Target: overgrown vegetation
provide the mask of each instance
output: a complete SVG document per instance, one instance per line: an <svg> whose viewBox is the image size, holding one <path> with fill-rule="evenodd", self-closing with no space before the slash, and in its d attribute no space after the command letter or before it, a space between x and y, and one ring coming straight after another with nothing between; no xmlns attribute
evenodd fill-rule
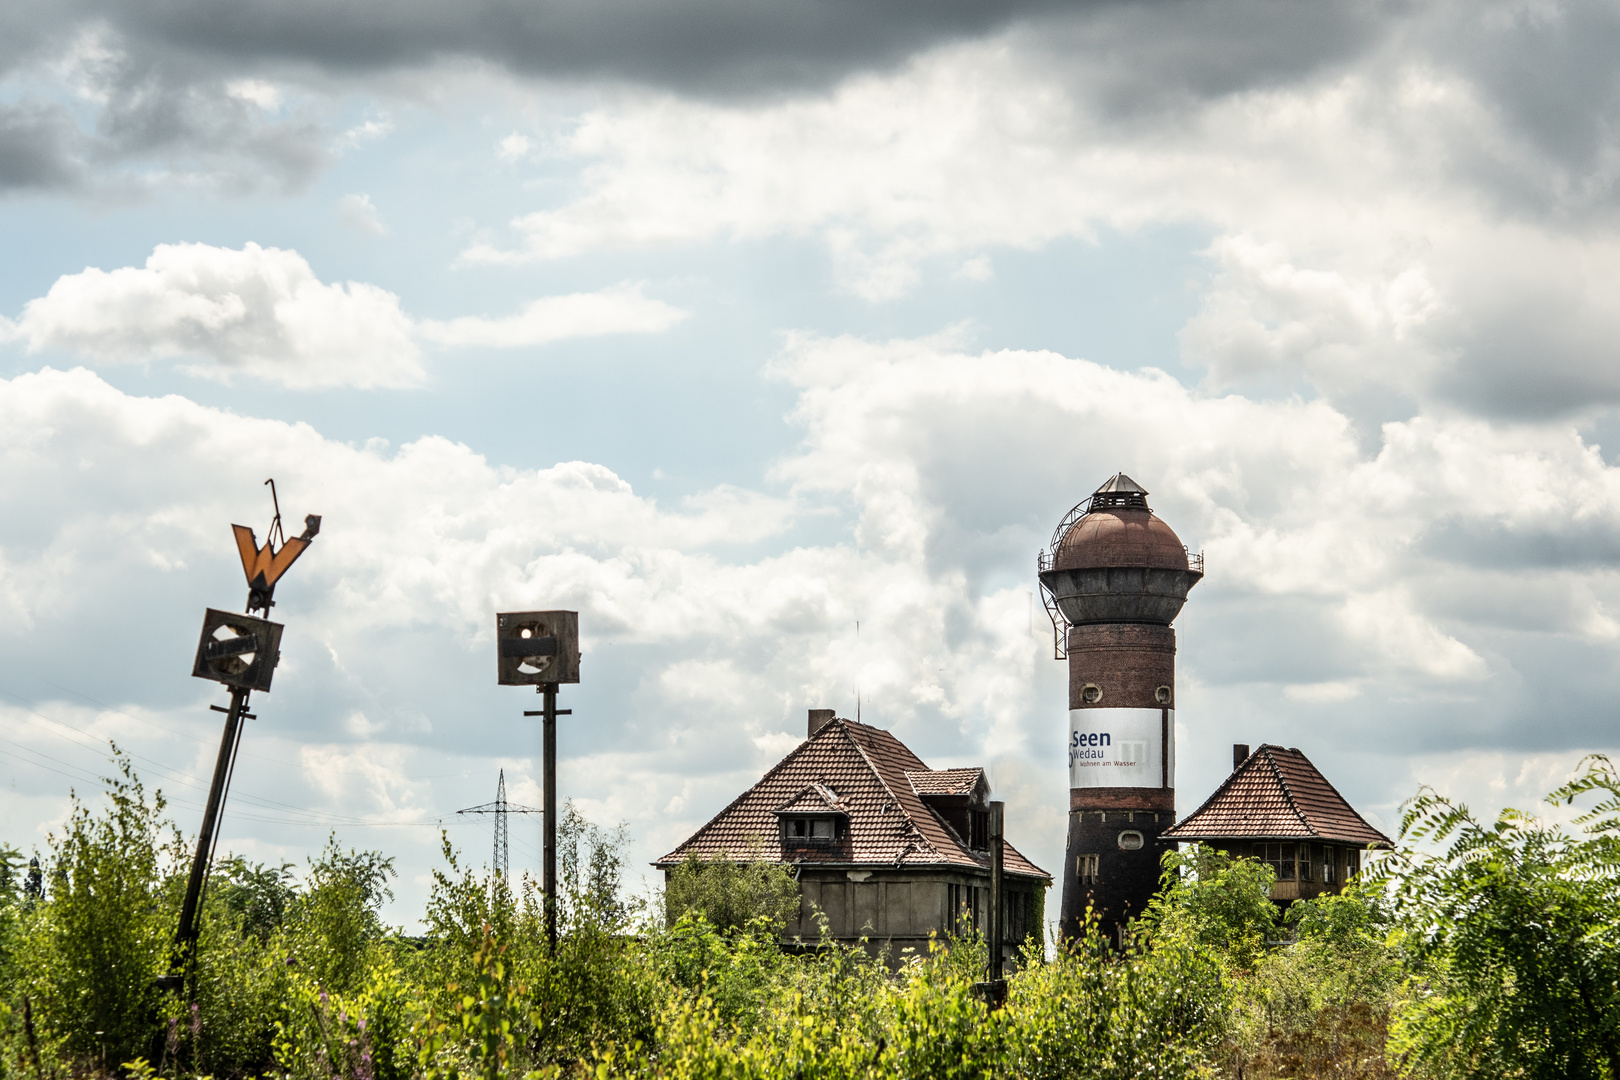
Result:
<svg viewBox="0 0 1620 1080"><path fill-rule="evenodd" d="M1620 961L1616 946L1620 842L1620 781L1602 758L1551 800L1599 796L1574 835L1510 810L1489 826L1428 791L1409 804L1400 850L1341 896L1296 903L1280 918L1265 865L1196 847L1166 858L1164 887L1121 954L1098 932L1049 955L1043 942L1027 942L1004 1007L992 1011L974 993L986 952L969 930L892 970L870 950L831 943L785 952L777 936L797 904L790 875L746 860L687 863L657 903L626 902L621 887L626 836L569 814L561 824L563 892L556 949L548 948L537 889L473 872L446 843L418 938L389 929L380 917L395 870L385 855L330 844L301 868L222 860L207 889L196 966L182 993L159 992L188 862L184 841L120 757L98 806L78 802L35 866L17 848L0 849L0 1080L110 1074L356 1080L545 1078L1078 1077L1619 1077Z"/></svg>

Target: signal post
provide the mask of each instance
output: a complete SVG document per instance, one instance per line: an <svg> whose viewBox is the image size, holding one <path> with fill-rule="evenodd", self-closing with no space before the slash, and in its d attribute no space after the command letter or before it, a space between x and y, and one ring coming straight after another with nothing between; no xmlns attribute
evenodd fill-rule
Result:
<svg viewBox="0 0 1620 1080"><path fill-rule="evenodd" d="M524 710L524 716L542 717L543 825L542 887L548 942L554 946L557 938L556 846L556 717L571 714L571 710L556 709L559 684L579 682L578 613L571 610L497 613L498 685L534 685L542 697L542 710Z"/></svg>

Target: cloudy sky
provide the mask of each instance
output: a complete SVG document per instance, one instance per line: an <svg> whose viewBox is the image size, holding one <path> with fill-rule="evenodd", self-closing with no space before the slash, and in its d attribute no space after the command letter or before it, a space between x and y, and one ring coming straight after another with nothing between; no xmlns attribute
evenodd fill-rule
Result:
<svg viewBox="0 0 1620 1080"><path fill-rule="evenodd" d="M534 695L494 685L493 612L557 606L581 611L584 681L563 693L561 789L597 822L628 821L638 862L666 852L796 743L814 706L890 727L931 765L989 765L1016 844L1055 869L1064 843L1066 681L1035 586L1034 557L1064 513L1114 471L1128 471L1209 569L1179 620L1179 805L1193 808L1228 770L1233 741L1300 746L1386 831L1420 782L1488 808L1533 802L1589 752L1617 749L1614 686L1620 664L1620 11L1605 3L1216 0L1078 4L805 0L476 0L472 2L44 0L0 9L0 833L26 850L63 821L69 787L94 793L113 738L195 829L226 693L188 675L203 610L246 599L228 525L268 526L272 475L290 521L322 513L323 533L278 590L285 659L247 731L222 843L255 859L300 861L330 833L399 858L398 922L420 910L441 822L475 859L488 857L488 825L453 812L490 799L503 766L513 799L536 804ZM513 826L513 867L537 865L539 825Z"/></svg>

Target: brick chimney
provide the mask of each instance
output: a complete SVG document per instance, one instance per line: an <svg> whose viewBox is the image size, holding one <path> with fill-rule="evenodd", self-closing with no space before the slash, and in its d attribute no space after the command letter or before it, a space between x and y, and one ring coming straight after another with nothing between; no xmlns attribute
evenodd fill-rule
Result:
<svg viewBox="0 0 1620 1080"><path fill-rule="evenodd" d="M1233 771L1235 772L1250 755L1250 750L1248 744L1233 744Z"/></svg>
<svg viewBox="0 0 1620 1080"><path fill-rule="evenodd" d="M835 718L836 713L835 709L809 709L808 714L808 736L813 737L824 727Z"/></svg>

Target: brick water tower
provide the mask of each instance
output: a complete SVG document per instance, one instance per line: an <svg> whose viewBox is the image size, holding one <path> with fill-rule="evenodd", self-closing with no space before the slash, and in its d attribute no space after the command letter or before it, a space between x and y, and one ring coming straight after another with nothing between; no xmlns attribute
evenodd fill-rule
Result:
<svg viewBox="0 0 1620 1080"><path fill-rule="evenodd" d="M1060 931L1067 940L1080 933L1088 905L1110 935L1142 910L1157 889L1160 856L1173 845L1159 835L1175 821L1174 778L1175 632L1170 626L1203 573L1203 555L1191 555L1171 528L1149 510L1146 491L1122 472L1112 477L1064 518L1037 562L1040 585L1054 627L1056 655L1069 663L1067 747L1070 789L1067 847L1063 871Z"/></svg>

